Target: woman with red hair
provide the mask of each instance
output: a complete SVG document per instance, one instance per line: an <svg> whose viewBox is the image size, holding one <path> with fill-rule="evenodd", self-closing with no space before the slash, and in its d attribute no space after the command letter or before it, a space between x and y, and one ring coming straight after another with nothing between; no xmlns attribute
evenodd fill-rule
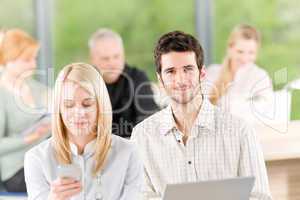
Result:
<svg viewBox="0 0 300 200"><path fill-rule="evenodd" d="M23 164L25 152L31 147L47 136L50 130L50 122L41 123L34 128L30 129L47 111L46 107L47 103L47 87L32 78L36 68L36 59L39 48L39 43L24 31L17 29L12 29L4 32L1 39L0 48L0 64L2 67L0 78L0 158L1 166L0 170L1 176L1 180L6 190L10 192L26 192L26 188L24 176Z"/></svg>

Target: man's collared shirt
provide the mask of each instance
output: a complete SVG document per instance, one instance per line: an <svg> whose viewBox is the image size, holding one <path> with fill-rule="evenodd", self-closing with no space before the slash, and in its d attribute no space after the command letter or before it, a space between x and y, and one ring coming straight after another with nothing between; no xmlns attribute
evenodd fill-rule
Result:
<svg viewBox="0 0 300 200"><path fill-rule="evenodd" d="M265 165L263 155L253 129L249 128L245 123L229 114L224 113L214 106L205 98L193 126L189 138L184 146L182 139L183 135L176 127L172 112L171 106L170 106L146 119L135 127L131 138L137 143L139 152L144 163L144 170L146 181L144 190L145 196L160 196L163 194L166 184L192 182L246 176L256 176L255 184L250 197L262 200L265 199L271 199Z"/></svg>
<svg viewBox="0 0 300 200"><path fill-rule="evenodd" d="M128 140L112 135L112 144L103 170L95 176L92 175L94 164L95 140L86 145L83 154L79 155L76 145L70 143L70 148L72 156L72 163L81 169L81 180L82 189L80 193L70 198L70 200L132 200L139 200L140 190L140 186L143 181L142 169L142 165L135 147ZM53 140L52 139L48 139L32 149L26 154L25 161L25 176L27 187L29 200L47 200L50 192L50 184L58 178L58 168L59 164L56 158L52 144Z"/></svg>

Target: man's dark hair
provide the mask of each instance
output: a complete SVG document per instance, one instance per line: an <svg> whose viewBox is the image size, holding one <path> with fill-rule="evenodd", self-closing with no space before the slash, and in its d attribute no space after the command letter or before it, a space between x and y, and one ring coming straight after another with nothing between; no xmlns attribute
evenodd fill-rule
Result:
<svg viewBox="0 0 300 200"><path fill-rule="evenodd" d="M156 70L160 75L161 71L161 56L170 52L194 52L196 56L196 62L198 66L199 70L201 70L204 62L204 53L202 48L200 44L196 38L189 34L185 33L181 31L174 31L165 34L161 36L156 45L154 52L154 57L156 66Z"/></svg>

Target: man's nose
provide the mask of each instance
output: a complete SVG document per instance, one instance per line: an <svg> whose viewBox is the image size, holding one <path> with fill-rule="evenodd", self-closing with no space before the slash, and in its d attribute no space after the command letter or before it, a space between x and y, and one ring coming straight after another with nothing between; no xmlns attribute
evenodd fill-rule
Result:
<svg viewBox="0 0 300 200"><path fill-rule="evenodd" d="M181 85L179 86L184 85L185 85L186 81L186 74L183 72L177 72L175 76L175 80L176 84Z"/></svg>

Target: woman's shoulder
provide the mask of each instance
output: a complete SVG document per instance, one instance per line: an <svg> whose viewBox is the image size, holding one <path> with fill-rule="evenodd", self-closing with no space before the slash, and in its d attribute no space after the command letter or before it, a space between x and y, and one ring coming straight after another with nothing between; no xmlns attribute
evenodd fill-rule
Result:
<svg viewBox="0 0 300 200"><path fill-rule="evenodd" d="M117 152L121 152L120 151L125 153L126 152L130 154L134 151L135 151L136 148L134 142L128 139L126 139L116 135L112 135L112 146Z"/></svg>
<svg viewBox="0 0 300 200"><path fill-rule="evenodd" d="M206 71L211 72L215 72L220 71L221 67L221 65L219 64L213 64L209 65L206 69Z"/></svg>
<svg viewBox="0 0 300 200"><path fill-rule="evenodd" d="M40 143L33 147L29 150L26 152L26 156L37 156L38 158L45 159L49 158L49 156L53 151L52 142L52 138L50 138Z"/></svg>
<svg viewBox="0 0 300 200"><path fill-rule="evenodd" d="M247 74L248 78L249 76L257 79L266 78L266 77L270 78L268 72L263 68L255 64L253 64L251 65L247 68L251 70L246 70L248 71L244 74Z"/></svg>
<svg viewBox="0 0 300 200"><path fill-rule="evenodd" d="M221 65L219 64L211 64L213 65L209 65L206 69L206 79L210 81L215 81L219 75L219 74L221 70Z"/></svg>

